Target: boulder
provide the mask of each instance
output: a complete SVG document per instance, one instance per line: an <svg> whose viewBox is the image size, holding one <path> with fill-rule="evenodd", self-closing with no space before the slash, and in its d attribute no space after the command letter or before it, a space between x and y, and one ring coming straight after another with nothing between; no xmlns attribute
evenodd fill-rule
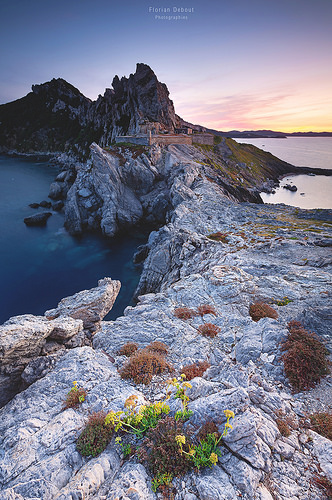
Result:
<svg viewBox="0 0 332 500"><path fill-rule="evenodd" d="M98 281L98 286L90 290L84 290L77 293L72 296L62 299L56 308L45 312L45 316L49 319L53 319L65 316L69 316L75 319L82 319L84 328L94 331L99 327L100 322L112 308L120 289L121 285L119 281L109 278L105 278Z"/></svg>
<svg viewBox="0 0 332 500"><path fill-rule="evenodd" d="M52 214L51 212L41 212L24 218L24 223L28 226L45 226L48 219Z"/></svg>

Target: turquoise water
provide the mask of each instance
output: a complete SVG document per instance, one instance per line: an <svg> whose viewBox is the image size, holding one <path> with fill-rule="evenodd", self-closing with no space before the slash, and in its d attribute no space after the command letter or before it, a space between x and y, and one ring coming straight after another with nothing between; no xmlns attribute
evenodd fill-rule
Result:
<svg viewBox="0 0 332 500"><path fill-rule="evenodd" d="M28 205L33 202L39 202L47 198L50 184L58 172L57 168L45 162L39 162L18 158L10 158L0 155L0 233L1 237L0 254L0 324L12 316L26 313L43 314L47 309L54 308L61 299L78 291L97 286L98 279L109 277L120 280L122 285L120 293L112 310L106 318L113 319L122 314L125 307L132 303L132 297L139 279L140 271L132 262L132 258L138 246L146 242L147 235L138 232L108 240L96 235L89 235L79 238L70 236L63 228L63 215L56 212L49 218L46 227L27 227L23 221L24 217L46 209L32 209Z"/></svg>
<svg viewBox="0 0 332 500"><path fill-rule="evenodd" d="M268 138L262 139L235 139L240 143L247 143L252 144L296 166L303 166L315 168L322 168L332 170L332 137L289 137L284 139ZM325 209L332 209L332 176L319 176L298 175L285 177L280 183L280 187L277 188L275 194L260 193L264 203L269 203L276 204L281 203L306 209L322 208ZM297 192L292 192L283 188L284 184L294 184L298 188Z"/></svg>

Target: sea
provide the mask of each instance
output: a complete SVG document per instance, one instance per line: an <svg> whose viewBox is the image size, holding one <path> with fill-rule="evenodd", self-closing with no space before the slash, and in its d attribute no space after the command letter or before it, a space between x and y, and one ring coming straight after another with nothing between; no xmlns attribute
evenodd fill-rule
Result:
<svg viewBox="0 0 332 500"><path fill-rule="evenodd" d="M316 168L332 169L332 137L288 137L286 138L234 139L240 143L245 143L252 144L262 149L271 153L279 158L296 166L302 166ZM260 193L264 203L269 203L276 204L281 203L306 209L317 208L328 209L332 209L332 176L310 175L294 175L285 177L281 180L280 185L276 190L275 194ZM298 191L292 192L283 188L287 184L295 185Z"/></svg>
<svg viewBox="0 0 332 500"><path fill-rule="evenodd" d="M121 280L121 290L112 309L105 319L114 319L122 314L126 306L133 305L133 294L139 280L141 269L133 264L133 256L139 245L147 242L147 232L132 231L112 239L106 239L99 235L93 234L76 237L69 235L63 226L64 220L63 214L56 212L48 219L46 227L27 227L23 221L25 217L46 209L32 209L28 204L46 200L51 183L59 172L58 168L45 161L38 161L22 158L0 156L0 234L1 238L0 257L0 325L12 316L28 313L41 316L48 309L55 308L60 300L79 291L97 286L98 280L105 277Z"/></svg>
<svg viewBox="0 0 332 500"><path fill-rule="evenodd" d="M122 285L120 293L112 309L105 319L114 319L122 314L126 307L133 304L133 295L139 280L141 269L133 264L133 256L139 246L147 241L148 233L141 231L131 231L118 237L108 239L96 234L90 234L79 237L70 236L63 227L64 221L63 214L56 212L48 219L46 227L28 227L23 223L24 218L44 209L32 209L29 204L47 199L50 185L58 173L58 167L52 165L48 162L0 155L0 325L12 316L23 314L41 315L48 309L55 308L60 300L79 291L97 286L98 279L109 277L120 280ZM297 166L318 167L332 169L332 138L297 138L291 137L286 139L236 139L237 141L253 144ZM332 208L332 176L314 176L300 175L285 177L274 195L262 194L264 203L282 203L303 208ZM295 194L282 188L285 183L293 183L299 188Z"/></svg>

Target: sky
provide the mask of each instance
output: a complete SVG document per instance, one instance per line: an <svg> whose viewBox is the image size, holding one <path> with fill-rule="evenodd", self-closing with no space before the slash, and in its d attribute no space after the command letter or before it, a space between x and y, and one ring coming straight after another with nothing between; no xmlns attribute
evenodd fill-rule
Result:
<svg viewBox="0 0 332 500"><path fill-rule="evenodd" d="M1 0L0 5L0 104L25 96L31 89L31 85L45 82L60 76L76 87L85 95L94 100L110 86L114 76L128 76L135 71L137 62L148 64L154 71L160 81L166 83L177 114L187 121L220 130L249 130L268 129L284 131L332 131L332 0L118 0Z"/></svg>

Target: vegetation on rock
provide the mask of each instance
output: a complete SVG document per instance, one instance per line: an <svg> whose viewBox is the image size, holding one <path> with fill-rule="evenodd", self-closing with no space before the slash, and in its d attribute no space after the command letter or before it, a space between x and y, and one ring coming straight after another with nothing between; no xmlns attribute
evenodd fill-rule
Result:
<svg viewBox="0 0 332 500"><path fill-rule="evenodd" d="M202 316L202 317L207 314L212 314L216 316L217 314L215 309L212 305L208 304L204 304L197 307L197 309L198 315Z"/></svg>
<svg viewBox="0 0 332 500"><path fill-rule="evenodd" d="M308 415L311 423L311 428L316 432L320 434L328 439L332 440L332 411L328 412L318 412Z"/></svg>
<svg viewBox="0 0 332 500"><path fill-rule="evenodd" d="M90 456L95 457L103 451L109 443L113 434L114 427L111 425L106 425L105 422L106 413L104 411L100 411L89 416L87 424L80 435L76 443L77 449L82 456Z"/></svg>
<svg viewBox="0 0 332 500"><path fill-rule="evenodd" d="M120 371L121 378L126 379L131 379L136 383L150 384L153 375L159 375L166 371L173 372L173 367L167 362L163 354L161 354L161 347L159 344L159 352L153 346L151 351L151 345L146 348L139 350L131 356Z"/></svg>
<svg viewBox="0 0 332 500"><path fill-rule="evenodd" d="M288 325L289 333L287 339L281 344L281 350L284 351L282 358L286 375L290 383L295 391L299 391L306 390L316 385L325 374L329 373L328 362L327 356L328 352L324 344L321 342L316 334L306 331L301 323L297 321L291 321Z"/></svg>
<svg viewBox="0 0 332 500"><path fill-rule="evenodd" d="M206 323L198 327L199 334L200 333L204 336L213 338L219 333L221 329L218 326L211 323Z"/></svg>
<svg viewBox="0 0 332 500"><path fill-rule="evenodd" d="M256 302L258 303L251 304L249 309L249 313L252 319L256 322L265 317L276 319L278 318L278 314L277 311L267 304L266 303Z"/></svg>
<svg viewBox="0 0 332 500"><path fill-rule="evenodd" d="M190 380L196 377L201 377L206 370L210 367L210 363L207 361L202 361L189 365L184 366L181 370L181 371L185 376L186 380Z"/></svg>
<svg viewBox="0 0 332 500"><path fill-rule="evenodd" d="M128 342L125 344L119 349L117 354L119 355L123 355L127 357L129 357L133 355L138 349L138 347L136 343L132 342Z"/></svg>
<svg viewBox="0 0 332 500"><path fill-rule="evenodd" d="M194 310L187 307L179 307L174 310L174 314L177 318L185 320L190 319L196 316L198 314Z"/></svg>
<svg viewBox="0 0 332 500"><path fill-rule="evenodd" d="M78 388L77 383L77 381L73 381L73 386L66 396L66 399L63 406L63 409L74 408L78 408L80 404L81 404L85 401L87 394L86 390L83 388Z"/></svg>

